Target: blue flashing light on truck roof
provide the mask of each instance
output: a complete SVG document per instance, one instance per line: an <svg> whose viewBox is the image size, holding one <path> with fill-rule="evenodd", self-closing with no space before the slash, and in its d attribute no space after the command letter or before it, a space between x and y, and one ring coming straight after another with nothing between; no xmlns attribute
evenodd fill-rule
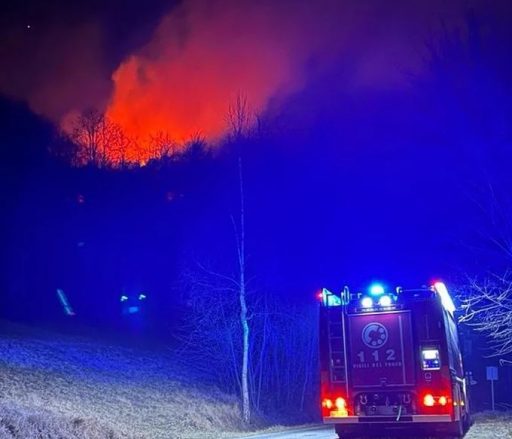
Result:
<svg viewBox="0 0 512 439"><path fill-rule="evenodd" d="M370 295L377 296L384 294L385 292L384 286L380 284L372 284L369 289L369 291Z"/></svg>
<svg viewBox="0 0 512 439"><path fill-rule="evenodd" d="M433 286L416 289L397 288L396 294L387 293L371 294L372 288L366 293L351 293L346 286L340 296L324 289L320 318L321 409L324 423L334 424L340 438L389 436L399 434L462 438L471 424L468 398L454 313L455 307L443 282L436 282Z"/></svg>

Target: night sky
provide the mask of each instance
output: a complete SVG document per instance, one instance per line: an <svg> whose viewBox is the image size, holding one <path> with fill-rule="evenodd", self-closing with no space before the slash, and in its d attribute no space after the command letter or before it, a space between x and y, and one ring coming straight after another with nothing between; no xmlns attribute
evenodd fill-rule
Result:
<svg viewBox="0 0 512 439"><path fill-rule="evenodd" d="M510 189L511 44L510 7L507 1L316 1L167 1L113 2L10 2L0 16L0 68L5 157L12 157L4 190L9 208L5 228L9 243L4 254L29 252L37 263L51 236L75 236L73 229L81 220L92 243L85 258L107 278L119 254L124 254L123 265L139 283L149 282L162 292L170 285L166 275L177 276L186 255L230 255L232 235L229 217L236 209L236 174L229 143L226 116L230 103L241 92L247 99L258 135L244 146L250 266L260 288L308 301L318 287L341 288L344 284L363 285L373 280L417 286L440 276L455 283L460 277L507 265L490 237L508 239L496 225L506 214ZM132 139L126 156L135 168L93 171L79 167L27 164L37 151L52 149L56 135L70 133L77 114L94 107ZM213 152L209 164L185 167L174 178L146 147L151 137L165 131L182 151L194 135L204 140ZM89 193L98 207L76 222L63 207L81 191ZM158 204L166 191L182 192L183 204L169 212ZM17 285L23 263L13 260L14 269L3 274L7 285ZM138 238L132 244L105 231L118 229ZM118 286L129 282L118 272ZM55 250L55 266L64 253ZM42 201L55 196L55 205Z"/></svg>

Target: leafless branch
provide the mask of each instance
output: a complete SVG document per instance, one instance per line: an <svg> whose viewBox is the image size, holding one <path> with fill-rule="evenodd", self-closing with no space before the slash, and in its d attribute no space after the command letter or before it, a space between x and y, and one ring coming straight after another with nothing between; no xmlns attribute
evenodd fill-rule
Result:
<svg viewBox="0 0 512 439"><path fill-rule="evenodd" d="M502 275L496 274L491 274L482 280L470 279L462 298L461 308L463 312L460 321L471 326L478 332L483 333L489 337L489 345L492 356L504 356L512 354L512 273L507 272Z"/></svg>

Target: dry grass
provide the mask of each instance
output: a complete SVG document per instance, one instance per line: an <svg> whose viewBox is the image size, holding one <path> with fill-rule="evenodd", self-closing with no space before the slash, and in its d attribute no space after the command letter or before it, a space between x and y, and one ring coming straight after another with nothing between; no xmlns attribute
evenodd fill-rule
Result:
<svg viewBox="0 0 512 439"><path fill-rule="evenodd" d="M212 439L242 436L237 401L194 376L180 364L172 353L123 347L112 343L33 330L0 322L0 439L138 439ZM487 412L476 416L476 422L465 439L512 439L512 414ZM266 431L279 431L281 427L275 427Z"/></svg>
<svg viewBox="0 0 512 439"><path fill-rule="evenodd" d="M512 439L512 413L508 412L483 412L475 415L475 423L467 435L465 439Z"/></svg>
<svg viewBox="0 0 512 439"><path fill-rule="evenodd" d="M170 353L144 351L90 340L45 333L37 333L21 328L3 324L0 344L0 438L88 438L130 438L181 439L218 438L240 430L239 409L235 399L204 383L200 384L185 370L179 367Z"/></svg>
<svg viewBox="0 0 512 439"><path fill-rule="evenodd" d="M31 408L16 406L11 403L4 403L0 405L0 439L23 438L29 439L34 438L79 438L102 439L115 439L122 438L127 436L116 434L114 431L99 425L92 420L59 416L49 411L41 409L35 410Z"/></svg>

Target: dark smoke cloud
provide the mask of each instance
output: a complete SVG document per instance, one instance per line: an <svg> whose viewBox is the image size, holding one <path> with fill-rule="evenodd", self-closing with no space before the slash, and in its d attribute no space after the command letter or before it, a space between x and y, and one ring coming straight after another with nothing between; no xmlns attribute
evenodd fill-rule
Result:
<svg viewBox="0 0 512 439"><path fill-rule="evenodd" d="M56 121L75 108L100 104L105 101L111 89L109 74L102 61L103 57L101 31L97 26L85 25L75 28L48 29L45 33L38 32L37 24L32 24L30 29L25 27L11 31L8 39L3 42L0 57L6 61L0 75L0 89L8 96L27 100L34 111Z"/></svg>
<svg viewBox="0 0 512 439"><path fill-rule="evenodd" d="M408 1L394 1L392 8L388 2L323 0L315 1L292 1L188 0L162 20L150 42L123 62L114 74L114 90L107 113L132 136L142 139L155 132L166 131L179 140L183 140L199 131L211 140L222 136L226 131L225 115L234 96L242 90L256 112L265 112L270 100L283 102L287 96L303 87L307 79L307 67L314 63L316 68L327 68L332 62L349 62L352 73L344 86L351 89L366 88L399 87L404 85L403 70L416 71L421 61L420 50L425 37L439 12L452 24L461 18L461 4L432 0L419 5Z"/></svg>
<svg viewBox="0 0 512 439"><path fill-rule="evenodd" d="M26 101L35 112L57 123L67 114L90 107L104 108L112 91L111 73L129 53L147 41L163 13L170 8L168 0L146 0L143 6L121 0L97 0L79 1L51 0L25 0L3 4L0 19L0 93L14 99Z"/></svg>
<svg viewBox="0 0 512 439"><path fill-rule="evenodd" d="M449 27L462 26L469 2L463 0L445 1L441 0L384 2L371 0L258 0L186 0L160 17L155 30L145 24L146 39L133 39L139 45L113 64L108 48L113 45L108 20L90 20L85 23L55 21L40 33L35 22L31 30L21 26L9 29L0 54L4 64L0 72L0 92L29 102L32 109L58 123L71 114L92 106L103 109L131 135L140 139L158 131L167 131L179 140L199 132L213 139L225 132L225 114L230 101L241 91L246 94L255 111L264 112L270 101L283 103L289 95L304 87L311 71L330 68L331 64L343 62L350 66L350 75L344 76L341 86L353 91L388 88L407 87L409 83L404 72L421 73L424 41L439 30L442 19ZM477 2L474 7L485 10L483 2ZM132 33L137 34L138 28L134 26Z"/></svg>

